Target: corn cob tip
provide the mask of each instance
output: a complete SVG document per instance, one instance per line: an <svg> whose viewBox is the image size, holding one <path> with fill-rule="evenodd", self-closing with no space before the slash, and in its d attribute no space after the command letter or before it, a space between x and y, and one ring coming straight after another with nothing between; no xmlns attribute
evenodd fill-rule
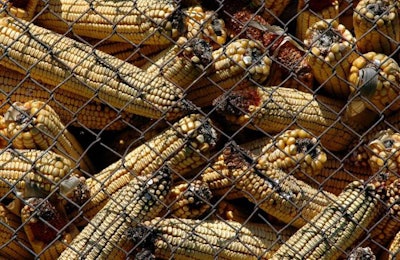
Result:
<svg viewBox="0 0 400 260"><path fill-rule="evenodd" d="M138 224L137 226L131 227L126 231L126 235L129 240L134 244L137 245L136 252L136 257L138 257L138 255L148 255L149 253L153 254L155 249L154 244L156 243L154 243L157 237L157 232L147 225ZM143 252L146 251L148 252Z"/></svg>
<svg viewBox="0 0 400 260"><path fill-rule="evenodd" d="M349 260L360 260L364 259L375 260L376 258L375 254L372 251L370 247L358 247L354 250L353 250L348 259Z"/></svg>
<svg viewBox="0 0 400 260"><path fill-rule="evenodd" d="M194 38L189 40L188 45L185 49L185 54L188 55L189 53L189 57L192 62L196 64L199 68L203 69L212 62L213 58L212 53L212 49L209 43L202 39L196 38Z"/></svg>

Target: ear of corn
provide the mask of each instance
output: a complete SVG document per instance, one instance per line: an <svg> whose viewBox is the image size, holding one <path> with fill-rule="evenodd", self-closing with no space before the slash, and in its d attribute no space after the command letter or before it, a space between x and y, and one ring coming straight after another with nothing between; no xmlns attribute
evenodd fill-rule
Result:
<svg viewBox="0 0 400 260"><path fill-rule="evenodd" d="M397 175L399 171L400 167L400 133L395 133L389 129L378 133L375 139L371 141L368 145L369 160L368 161L372 171L375 173L382 172L382 177L386 172L387 176L384 177L392 179L399 177Z"/></svg>
<svg viewBox="0 0 400 260"><path fill-rule="evenodd" d="M139 146L126 155L125 157L106 168L86 181L91 192L92 198L84 207L84 215L89 219L93 217L102 207L107 201L110 195L114 193L128 183L132 177L132 173L138 175L146 175L157 169L165 163L176 173L180 174L184 174L196 168L205 162L207 153L215 144L217 138L216 133L210 121L197 114L193 114L183 118L164 131L147 142Z"/></svg>
<svg viewBox="0 0 400 260"><path fill-rule="evenodd" d="M9 17L0 19L0 32L2 36L0 40L0 54L4 56L0 61L2 66L24 73L29 71L32 79L65 89L88 99L97 98L127 112L152 118L159 118L165 114L168 119L174 119L186 113L192 108L188 101L182 100L183 96L182 89L178 88L161 77L155 77L132 65L110 55L93 49L89 46L78 42L38 26L15 20ZM27 43L30 48L23 48Z"/></svg>
<svg viewBox="0 0 400 260"><path fill-rule="evenodd" d="M7 126L8 137L12 142L13 148L20 149L36 149L45 150L49 149L73 161L75 165L79 165L81 169L89 173L95 171L89 158L85 155L82 147L73 135L67 130L65 125L61 121L57 113L52 108L41 101L32 100L24 103L14 102L4 115Z"/></svg>
<svg viewBox="0 0 400 260"><path fill-rule="evenodd" d="M73 164L69 159L50 151L28 150L3 150L0 155L0 197L7 196L12 192L15 193L20 193L24 197L47 194L51 193L66 181L73 172L72 168Z"/></svg>
<svg viewBox="0 0 400 260"><path fill-rule="evenodd" d="M376 198L373 185L364 185L364 182L356 181L348 185L345 190L322 211L307 224L302 227L281 246L271 259L336 259L340 256L342 252L351 247L355 241L365 235L366 230L380 212L378 199Z"/></svg>
<svg viewBox="0 0 400 260"><path fill-rule="evenodd" d="M156 217L161 210L165 207L165 201L171 187L172 180L171 173L167 167L163 167L155 172L153 175L139 176L134 177L129 183L116 193L112 197L106 205L101 209L61 255L59 259L77 259L81 257L88 259L105 259L110 257L117 258L126 257L129 251L134 245L127 237L129 227L133 228L142 222Z"/></svg>
<svg viewBox="0 0 400 260"><path fill-rule="evenodd" d="M50 202L49 200L40 198L31 198L27 200L27 203L21 210L21 217L23 224L24 230L33 249L40 258L42 260L47 260L56 259L72 240L72 239L78 235L79 231L73 224L69 224L64 210L61 206L57 206Z"/></svg>
<svg viewBox="0 0 400 260"><path fill-rule="evenodd" d="M339 17L339 0L330 1L308 0L310 1L304 0L299 0L298 2L297 11L299 15L297 16L296 37L302 41L306 38L306 33L307 29L317 22L324 19L332 19L337 20Z"/></svg>
<svg viewBox="0 0 400 260"><path fill-rule="evenodd" d="M354 11L353 17L353 21L355 36L357 40L357 48L361 53L365 53L373 51L379 53L390 55L397 49L397 43L400 39L400 23L398 11L395 1L389 0L360 0Z"/></svg>
<svg viewBox="0 0 400 260"><path fill-rule="evenodd" d="M211 220L199 220L168 218L164 219L156 218L153 220L144 222L144 225L147 229L146 233L138 238L136 242L142 242L145 248L153 249L154 256L158 259L194 259L198 260L217 259L227 259L231 260L246 259L267 259L293 232L292 228L278 229L273 229L269 225L252 223L243 224L238 222L231 221ZM138 229L131 232L138 232Z"/></svg>
<svg viewBox="0 0 400 260"><path fill-rule="evenodd" d="M254 129L260 129L269 133L276 133L288 128L302 128L312 133L315 137L320 138L322 146L331 151L338 151L346 149L354 137L353 132L349 130L353 127L353 131L359 130L360 125L352 125L354 122L345 122L350 125L347 126L337 120L341 109L343 105L340 101L321 96L314 97L312 94L301 92L293 89L274 87L248 87L242 90L232 92L220 97L213 102L218 105L217 109L224 115L226 119L235 124L245 125Z"/></svg>
<svg viewBox="0 0 400 260"><path fill-rule="evenodd" d="M400 81L400 68L397 62L393 59L383 54L374 52L368 52L354 60L350 69L349 81L352 94L349 98L349 103L345 116L352 117L360 113L367 108L374 113L382 113L387 114L400 109L399 91L398 85Z"/></svg>
<svg viewBox="0 0 400 260"><path fill-rule="evenodd" d="M0 204L0 256L7 257L7 259L30 259L34 256L29 252L30 248L29 242L24 232L21 232L20 228L21 226L21 221L20 217L12 213L2 204Z"/></svg>
<svg viewBox="0 0 400 260"><path fill-rule="evenodd" d="M82 36L101 39L105 39L122 42L128 41L137 44L147 44L151 45L168 44L180 34L179 30L182 25L181 17L177 11L178 7L173 1L164 0L160 1L152 0L141 0L133 1L125 0L116 2L110 1L95 0L90 2L83 0L51 0L49 1L39 1L37 8L38 16L35 22L44 27L60 33L64 33L72 29L75 34Z"/></svg>
<svg viewBox="0 0 400 260"><path fill-rule="evenodd" d="M284 222L295 226L300 227L310 220L316 215L336 197L333 194L325 193L315 189L278 169L271 168L265 169L258 163L251 166L250 157L244 151L238 148L234 143L225 148L223 152L218 158L219 164L227 170L219 172L219 174L225 174L225 178L229 179L235 186L238 190L242 191L243 196L260 208L269 214ZM219 171L212 166L204 171Z"/></svg>
<svg viewBox="0 0 400 260"><path fill-rule="evenodd" d="M350 93L349 85L347 80L351 64L356 57L356 54L353 50L355 39L349 31L335 20L329 19L324 19L313 24L306 32L304 41L305 45L312 51L308 55L308 62L312 69L315 78L329 94L339 97L347 97Z"/></svg>

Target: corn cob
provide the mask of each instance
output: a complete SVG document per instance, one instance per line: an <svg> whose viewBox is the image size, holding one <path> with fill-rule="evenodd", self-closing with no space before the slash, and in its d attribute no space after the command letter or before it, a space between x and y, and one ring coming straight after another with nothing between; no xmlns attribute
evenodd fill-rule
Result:
<svg viewBox="0 0 400 260"><path fill-rule="evenodd" d="M337 0L328 1L312 0L306 1L308 0L299 0L298 2L297 11L299 15L297 17L296 36L299 40L303 41L306 37L306 33L307 29L317 22L324 19L330 19L339 20L339 1Z"/></svg>
<svg viewBox="0 0 400 260"><path fill-rule="evenodd" d="M24 232L21 232L20 228L21 226L21 220L19 216L13 214L2 204L0 204L0 256L6 257L6 259L32 259L33 255L29 252L30 248L29 242Z"/></svg>
<svg viewBox="0 0 400 260"><path fill-rule="evenodd" d="M348 185L344 191L338 196L337 200L332 201L330 205L308 223L301 228L284 244L279 249L271 259L337 259L344 251L352 246L356 240L364 235L368 226L373 223L379 211L379 203L374 191L375 187L371 184L367 185L360 181L355 181Z"/></svg>
<svg viewBox="0 0 400 260"><path fill-rule="evenodd" d="M144 225L147 229L145 234L141 236L136 235L134 238L136 243L142 242L142 246L153 253L157 259L195 259L199 260L214 259L227 259L231 260L246 259L268 259L271 254L293 233L293 229L289 228L281 229L276 229L264 224L249 223L243 224L234 221L208 220L197 220L169 218L165 219L156 218L153 220L144 222ZM139 233L140 229L131 231L133 233Z"/></svg>
<svg viewBox="0 0 400 260"><path fill-rule="evenodd" d="M379 132L375 139L368 144L369 149L368 149L370 157L369 158L369 164L373 173L381 173L380 176L387 174L386 178L397 178L400 168L400 133L395 133L389 129Z"/></svg>
<svg viewBox="0 0 400 260"><path fill-rule="evenodd" d="M322 170L327 159L327 155L322 150L318 143L317 139L303 129L296 129L292 130L288 130L270 140L270 142L261 150L261 156L257 159L259 164L264 168L272 168L281 169L289 173L292 172L296 176L301 175L313 176L317 174Z"/></svg>
<svg viewBox="0 0 400 260"><path fill-rule="evenodd" d="M111 257L119 259L126 258L126 254L135 245L127 238L127 232L129 228L133 228L143 221L156 217L165 206L165 200L170 190L172 181L171 177L171 173L167 166L155 171L154 175L138 176L134 178L124 187L119 192L115 193L109 201L72 242L66 250L62 254L59 259L106 259Z"/></svg>
<svg viewBox="0 0 400 260"><path fill-rule="evenodd" d="M381 216L380 221L371 229L370 233L370 237L366 244L375 252L379 252L381 249L386 247L390 241L394 238L396 234L400 229L400 179L396 179L396 180L390 183L386 189L385 200L386 203L385 214ZM390 182L384 181L388 184Z"/></svg>
<svg viewBox="0 0 400 260"><path fill-rule="evenodd" d="M206 77L203 77L188 90L187 98L196 104L196 105L203 106L211 105L213 99L224 93L224 91L235 87L243 81L246 82L250 79L259 83L262 83L266 81L270 73L271 59L266 55L264 55L264 48L257 42L246 39L238 39L212 52L213 62L207 70Z"/></svg>
<svg viewBox="0 0 400 260"><path fill-rule="evenodd" d="M400 255L400 231L399 231L391 242L388 249L389 249L389 258L387 259L393 260L397 260Z"/></svg>
<svg viewBox="0 0 400 260"><path fill-rule="evenodd" d="M276 133L289 128L301 128L312 133L315 137L320 138L321 145L330 151L340 151L348 148L348 144L353 140L354 134L349 130L352 126L356 132L360 126L356 125L347 126L338 121L340 111L343 105L340 101L331 99L323 96L317 96L292 89L273 87L248 87L242 90L232 92L220 97L213 102L217 107L217 111L224 115L229 122L246 126L253 129L260 129L269 133ZM345 122L351 125L352 122Z"/></svg>
<svg viewBox="0 0 400 260"><path fill-rule="evenodd" d="M147 142L139 146L121 159L87 180L86 183L91 192L92 198L84 207L84 214L89 220L96 214L107 201L110 195L114 193L128 183L132 177L132 173L139 175L145 175L149 174L164 164L168 164L177 174L184 174L196 168L206 161L206 153L214 146L217 139L216 133L210 121L197 114L193 114L183 118L169 128Z"/></svg>
<svg viewBox="0 0 400 260"><path fill-rule="evenodd" d="M262 11L261 15L266 21L267 22L271 24L275 22L275 21L283 12L287 6L289 4L290 0L280 0L276 1L272 0L251 0L251 3L254 7L259 8L261 7Z"/></svg>
<svg viewBox="0 0 400 260"><path fill-rule="evenodd" d="M54 86L58 86L90 100L96 97L109 104L127 112L153 118L159 118L165 114L169 120L180 116L192 108L187 101L181 100L183 94L181 89L169 83L161 77L155 77L130 64L102 52L94 50L89 46L78 42L35 25L22 22L7 17L0 19L0 32L2 36L0 40L0 54L4 57L0 60L0 64L10 69L25 73L29 70L30 76L34 79ZM30 48L25 48L28 44Z"/></svg>
<svg viewBox="0 0 400 260"><path fill-rule="evenodd" d="M168 205L168 213L172 216L176 218L190 218L195 219L199 217L209 210L212 206L210 201L212 197L212 194L207 184L201 180L194 180L190 182L182 182L177 184L172 187L166 203Z"/></svg>
<svg viewBox="0 0 400 260"><path fill-rule="evenodd" d="M296 88L305 92L310 92L313 87L313 75L311 72L311 68L307 61L304 49L295 41L291 35L286 33L284 29L275 25L271 26L259 15L247 9L243 9L230 13L227 17L227 27L231 37L237 37L250 39L260 41L265 48L267 53L271 58L274 61L271 66L271 71L275 71L268 78L268 85L278 85L282 87Z"/></svg>
<svg viewBox="0 0 400 260"><path fill-rule="evenodd" d="M0 155L0 166L1 170L0 185L0 197L7 196L12 192L17 193L21 193L22 197L28 197L32 195L43 195L40 193L50 193L57 189L62 193L69 193L69 187L74 188L74 185L70 186L69 179L77 177L70 176L73 172L72 168L73 164L70 160L62 156L49 151L29 150L3 150Z"/></svg>
<svg viewBox="0 0 400 260"><path fill-rule="evenodd" d="M61 122L59 117L54 110L43 102L32 100L23 104L19 102L13 103L4 116L7 126L8 137L13 144L13 148L20 149L29 149L52 150L56 153L66 157L72 161L75 165L79 165L80 169L90 173L95 170L89 158L85 155L82 147L72 134L67 130L65 125Z"/></svg>
<svg viewBox="0 0 400 260"><path fill-rule="evenodd" d="M180 37L176 44L159 53L145 64L141 68L150 74L157 75L161 75L176 85L184 89L186 89L201 76L204 67L212 62L211 48L208 43L203 40L198 38L194 38L188 41L186 38Z"/></svg>
<svg viewBox="0 0 400 260"><path fill-rule="evenodd" d="M398 12L395 1L389 0L361 0L357 5L354 11L353 20L355 36L357 40L357 48L361 53L374 52L390 55L397 49L398 42L400 39L400 28L399 24L400 22Z"/></svg>
<svg viewBox="0 0 400 260"><path fill-rule="evenodd" d="M300 181L278 169L270 168L265 170L258 162L255 168L249 161L252 160L249 155L234 144L229 144L218 158L219 168L224 168L227 170L219 172L234 183L235 187L243 192L243 196L269 214L284 222L295 226L300 227L320 212L322 208L329 204L332 199L335 200L335 195L319 191ZM204 171L218 171L217 167L209 167Z"/></svg>
<svg viewBox="0 0 400 260"><path fill-rule="evenodd" d="M349 80L352 94L349 98L350 103L346 111L346 116L353 117L367 108L374 112L388 114L399 109L400 109L400 100L397 98L400 92L398 85L400 81L400 68L396 61L383 54L372 52L364 54L353 61L350 71Z"/></svg>
<svg viewBox="0 0 400 260"><path fill-rule="evenodd" d="M78 235L79 231L73 224L69 224L63 208L59 206L56 206L47 199L39 198L29 198L26 203L27 203L21 210L21 218L24 226L23 227L29 241L36 254L42 260L46 260L57 259L61 252L65 250L67 244L71 243L72 239Z"/></svg>
<svg viewBox="0 0 400 260"><path fill-rule="evenodd" d="M88 102L87 98L84 98L63 89L54 87L46 84L39 84L33 81L22 74L0 66L0 83L1 87L0 96L0 101L2 106L0 106L0 113L5 113L8 108L6 104L11 104L15 102L26 102L33 99L43 101L52 107L59 116L63 123L79 127L83 126L92 129L120 130L126 127L126 123L117 120L119 117L126 122L133 123L129 114L123 111L118 112L106 105L93 101Z"/></svg>
<svg viewBox="0 0 400 260"><path fill-rule="evenodd" d="M197 38L205 41L211 46L213 50L217 49L225 44L227 39L227 33L223 19L218 19L216 12L212 11L205 11L200 5L194 5L196 6L191 6L183 10L184 18L184 22L186 29L186 38L189 39Z"/></svg>
<svg viewBox="0 0 400 260"><path fill-rule="evenodd" d="M356 40L346 28L335 20L330 19L326 19L314 23L306 32L304 42L307 47L311 50L307 57L315 78L322 86L323 89L333 96L343 97L347 98L350 93L349 85L347 80L351 65L357 55L353 50L354 45Z"/></svg>
<svg viewBox="0 0 400 260"><path fill-rule="evenodd" d="M87 37L123 42L129 41L135 44L160 45L168 44L180 34L180 29L182 26L182 19L178 11L178 6L173 1L165 0L160 1L152 0L148 1L144 0L137 0L133 2L126 0L116 2L112 1L95 0L88 2L84 0L51 0L43 2L41 0L37 7L38 16L35 22L41 26L60 33L65 33L72 30L74 34Z"/></svg>
<svg viewBox="0 0 400 260"><path fill-rule="evenodd" d="M10 15L19 19L22 19L27 21L31 21L36 12L36 8L38 4L39 0L28 0L24 1L12 0L4 0L6 1L1 1L0 4L1 16L5 15Z"/></svg>

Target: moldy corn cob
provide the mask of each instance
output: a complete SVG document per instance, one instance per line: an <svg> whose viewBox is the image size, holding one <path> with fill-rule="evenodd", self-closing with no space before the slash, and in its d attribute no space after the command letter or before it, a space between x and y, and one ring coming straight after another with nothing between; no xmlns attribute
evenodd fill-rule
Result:
<svg viewBox="0 0 400 260"><path fill-rule="evenodd" d="M307 57L315 78L321 85L323 89L327 91L330 95L347 98L350 93L349 85L347 81L350 70L351 64L357 55L353 50L356 40L346 28L335 20L329 19L325 19L315 23L307 29L305 36L304 43L311 51Z"/></svg>

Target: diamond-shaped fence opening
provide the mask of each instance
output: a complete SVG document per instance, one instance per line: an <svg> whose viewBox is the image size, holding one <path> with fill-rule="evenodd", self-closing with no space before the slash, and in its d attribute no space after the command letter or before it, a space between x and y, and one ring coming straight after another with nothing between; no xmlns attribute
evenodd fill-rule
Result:
<svg viewBox="0 0 400 260"><path fill-rule="evenodd" d="M333 1L293 0L202 1L198 0L0 0L0 258L9 259L353 259L395 259L400 257L400 86L399 50L400 32L400 5L394 0L337 0Z"/></svg>

